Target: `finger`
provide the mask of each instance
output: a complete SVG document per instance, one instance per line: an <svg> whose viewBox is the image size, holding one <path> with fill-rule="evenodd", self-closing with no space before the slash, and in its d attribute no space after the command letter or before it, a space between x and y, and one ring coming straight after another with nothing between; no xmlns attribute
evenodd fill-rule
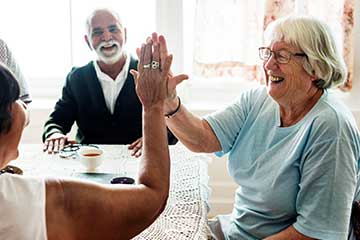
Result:
<svg viewBox="0 0 360 240"><path fill-rule="evenodd" d="M140 140L138 140L136 144L136 148L139 149L143 148L142 147L142 141Z"/></svg>
<svg viewBox="0 0 360 240"><path fill-rule="evenodd" d="M149 64L151 63L152 57L152 41L150 37L149 39L148 37L147 42L145 46L143 63L144 65Z"/></svg>
<svg viewBox="0 0 360 240"><path fill-rule="evenodd" d="M61 138L60 140L59 147L59 151L63 149L64 147L66 142L66 138Z"/></svg>
<svg viewBox="0 0 360 240"><path fill-rule="evenodd" d="M153 58L152 60L160 63L161 65L160 54L160 47L158 43L154 43L153 47L154 49L153 54Z"/></svg>
<svg viewBox="0 0 360 240"><path fill-rule="evenodd" d="M142 151L141 147L140 149L138 148L136 148L132 151L131 156L133 156L137 158L140 156L141 156L142 152Z"/></svg>
<svg viewBox="0 0 360 240"><path fill-rule="evenodd" d="M131 68L130 73L131 73L133 77L135 82L135 86L137 86L138 82L138 78L139 74L136 70L132 69Z"/></svg>
<svg viewBox="0 0 360 240"><path fill-rule="evenodd" d="M169 72L172 61L173 56L172 55L168 55L170 56L166 57L164 64L163 71L161 73L162 77L165 78L168 76L168 72Z"/></svg>
<svg viewBox="0 0 360 240"><path fill-rule="evenodd" d="M136 156L139 150L139 148L134 147L131 152L131 156Z"/></svg>
<svg viewBox="0 0 360 240"><path fill-rule="evenodd" d="M128 146L128 149L134 149L138 143L139 139L136 140Z"/></svg>
<svg viewBox="0 0 360 240"><path fill-rule="evenodd" d="M177 85L181 83L183 81L189 79L189 76L185 74L181 74L176 76L175 76L172 78L173 80L176 84Z"/></svg>
<svg viewBox="0 0 360 240"><path fill-rule="evenodd" d="M56 153L59 151L59 139L57 139L54 141L54 145L53 152Z"/></svg>
<svg viewBox="0 0 360 240"><path fill-rule="evenodd" d="M160 49L160 58L162 63L161 67L163 70L163 66L165 62L165 59L168 55L168 51L165 38L165 37L161 35L157 38L159 39Z"/></svg>
<svg viewBox="0 0 360 240"><path fill-rule="evenodd" d="M48 148L48 141L45 141L43 147L43 151L45 152Z"/></svg>
<svg viewBox="0 0 360 240"><path fill-rule="evenodd" d="M153 43L158 43L159 42L158 35L156 32L153 32L152 35L152 39Z"/></svg>
<svg viewBox="0 0 360 240"><path fill-rule="evenodd" d="M48 152L50 155L53 151L53 143L54 145L53 140L49 140L48 143L47 153Z"/></svg>
<svg viewBox="0 0 360 240"><path fill-rule="evenodd" d="M142 149L139 149L135 154L134 156L137 158L141 156L142 154Z"/></svg>
<svg viewBox="0 0 360 240"><path fill-rule="evenodd" d="M141 48L136 48L136 53L139 60L141 57Z"/></svg>
<svg viewBox="0 0 360 240"><path fill-rule="evenodd" d="M139 64L138 65L138 70L142 72L143 70L144 61L145 49L145 44L142 44L140 52Z"/></svg>

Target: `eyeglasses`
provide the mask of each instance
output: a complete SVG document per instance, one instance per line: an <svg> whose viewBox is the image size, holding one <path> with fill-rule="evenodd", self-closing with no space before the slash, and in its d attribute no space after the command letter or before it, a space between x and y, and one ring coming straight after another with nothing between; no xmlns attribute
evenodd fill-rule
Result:
<svg viewBox="0 0 360 240"><path fill-rule="evenodd" d="M81 148L79 147L86 146L95 148L99 148L98 146L91 144L72 144L65 146L61 151L60 149L59 156L62 158L66 158L75 157L77 153L77 151Z"/></svg>
<svg viewBox="0 0 360 240"><path fill-rule="evenodd" d="M259 50L259 56L261 60L265 61L269 60L272 55L274 55L274 57L277 63L285 64L289 62L290 61L292 56L297 56L306 57L308 56L304 53L292 53L289 51L284 49L277 51L273 51L269 48L265 47L260 47Z"/></svg>

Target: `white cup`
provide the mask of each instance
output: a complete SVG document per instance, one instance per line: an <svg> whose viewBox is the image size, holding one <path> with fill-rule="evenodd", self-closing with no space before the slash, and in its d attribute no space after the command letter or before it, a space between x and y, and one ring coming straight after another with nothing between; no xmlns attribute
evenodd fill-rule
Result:
<svg viewBox="0 0 360 240"><path fill-rule="evenodd" d="M78 154L80 161L85 167L88 171L92 171L96 169L99 165L100 166L103 161L103 150L98 148L83 146L85 147L81 147L78 151Z"/></svg>

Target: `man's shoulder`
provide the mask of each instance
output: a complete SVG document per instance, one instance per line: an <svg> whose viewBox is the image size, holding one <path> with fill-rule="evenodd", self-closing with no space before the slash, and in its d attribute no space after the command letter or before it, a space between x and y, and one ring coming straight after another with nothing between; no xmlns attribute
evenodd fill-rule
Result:
<svg viewBox="0 0 360 240"><path fill-rule="evenodd" d="M85 65L78 67L76 66L72 67L71 71L70 72L70 73L74 73L85 72L90 71L94 69L93 61L91 61Z"/></svg>
<svg viewBox="0 0 360 240"><path fill-rule="evenodd" d="M93 63L93 61L90 61L89 63L83 66L79 67L73 67L69 73L68 74L68 80L80 78L83 78L85 74L86 75L90 75L95 74L95 69Z"/></svg>

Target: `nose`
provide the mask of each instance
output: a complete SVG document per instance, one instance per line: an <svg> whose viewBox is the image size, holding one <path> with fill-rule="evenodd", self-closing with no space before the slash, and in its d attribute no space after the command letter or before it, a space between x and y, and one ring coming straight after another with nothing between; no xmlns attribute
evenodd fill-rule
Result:
<svg viewBox="0 0 360 240"><path fill-rule="evenodd" d="M113 37L111 32L107 30L106 29L102 35L102 39L103 41L107 41L112 40L112 36Z"/></svg>
<svg viewBox="0 0 360 240"><path fill-rule="evenodd" d="M274 68L275 67L277 63L275 59L275 58L273 53L268 60L264 61L264 67L266 70L270 70Z"/></svg>

